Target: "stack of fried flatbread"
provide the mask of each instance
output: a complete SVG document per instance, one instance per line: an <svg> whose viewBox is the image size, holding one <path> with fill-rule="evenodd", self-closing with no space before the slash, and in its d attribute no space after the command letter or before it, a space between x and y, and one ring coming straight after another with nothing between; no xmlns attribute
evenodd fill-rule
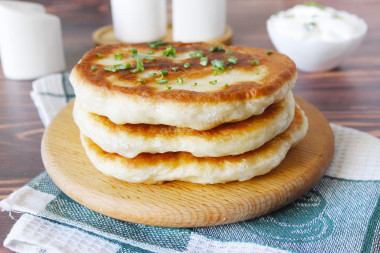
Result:
<svg viewBox="0 0 380 253"><path fill-rule="evenodd" d="M156 183L175 180L206 184L223 183L231 181L243 181L267 173L278 165L285 158L287 151L305 136L308 126L307 118L295 101L291 91L296 80L296 66L287 56L262 49L244 47L212 45L204 43L196 43L188 44L157 41L152 43L107 45L95 48L86 53L72 71L70 78L75 90L76 98L73 115L81 133L82 144L90 160L96 168L105 174L130 182L145 183Z"/></svg>

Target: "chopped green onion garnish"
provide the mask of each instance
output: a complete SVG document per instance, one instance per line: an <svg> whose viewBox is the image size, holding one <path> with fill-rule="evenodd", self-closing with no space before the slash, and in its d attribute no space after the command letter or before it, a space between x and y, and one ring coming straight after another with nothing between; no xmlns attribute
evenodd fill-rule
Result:
<svg viewBox="0 0 380 253"><path fill-rule="evenodd" d="M123 64L118 64L111 66L113 67L107 67L103 69L109 71L113 72L117 72L117 70L121 70L130 68L131 66L131 64L130 63L127 63Z"/></svg>
<svg viewBox="0 0 380 253"><path fill-rule="evenodd" d="M284 16L286 18L293 18L296 16L293 14L289 14Z"/></svg>
<svg viewBox="0 0 380 253"><path fill-rule="evenodd" d="M342 17L336 13L331 16L335 19L342 19Z"/></svg>
<svg viewBox="0 0 380 253"><path fill-rule="evenodd" d="M185 63L184 65L184 69L185 67L186 69L190 67L190 63Z"/></svg>
<svg viewBox="0 0 380 253"><path fill-rule="evenodd" d="M215 75L219 74L216 72L224 72L226 67L224 61L222 60L214 59L212 62L212 67L213 65L212 69L216 70L214 71L214 75Z"/></svg>
<svg viewBox="0 0 380 253"><path fill-rule="evenodd" d="M105 68L103 69L105 70L113 72L116 72L118 70L116 68L112 67L107 67Z"/></svg>
<svg viewBox="0 0 380 253"><path fill-rule="evenodd" d="M132 54L132 57L136 59L152 60L156 60L157 59L153 56L144 55Z"/></svg>
<svg viewBox="0 0 380 253"><path fill-rule="evenodd" d="M156 58L152 56L143 56L142 59L149 60L156 60Z"/></svg>
<svg viewBox="0 0 380 253"><path fill-rule="evenodd" d="M143 78L139 78L138 81L139 82L145 84L146 82Z"/></svg>
<svg viewBox="0 0 380 253"><path fill-rule="evenodd" d="M226 69L225 68L225 64L223 60L219 60L215 59L212 61L213 69L222 70Z"/></svg>
<svg viewBox="0 0 380 253"><path fill-rule="evenodd" d="M314 1L309 1L311 2L307 2L303 5L315 7L322 9L326 8L324 6L319 4Z"/></svg>
<svg viewBox="0 0 380 253"><path fill-rule="evenodd" d="M158 84L167 84L168 82L168 80L162 79L164 80L160 80L159 79Z"/></svg>
<svg viewBox="0 0 380 253"><path fill-rule="evenodd" d="M232 50L227 50L226 53L228 55L232 55L233 54Z"/></svg>
<svg viewBox="0 0 380 253"><path fill-rule="evenodd" d="M197 50L195 51L191 51L189 52L189 56L192 58L199 58L203 57L204 52L201 50Z"/></svg>
<svg viewBox="0 0 380 253"><path fill-rule="evenodd" d="M197 86L198 83L196 82L191 85L193 86Z"/></svg>
<svg viewBox="0 0 380 253"><path fill-rule="evenodd" d="M123 64L117 64L113 66L118 70L125 69L127 69L131 67L131 64L130 63L127 63Z"/></svg>
<svg viewBox="0 0 380 253"><path fill-rule="evenodd" d="M155 40L157 41L148 42L148 45L152 48L157 48L162 45L166 45L168 43L161 40Z"/></svg>
<svg viewBox="0 0 380 253"><path fill-rule="evenodd" d="M176 72L178 72L179 68L178 70L178 67L173 67L170 69Z"/></svg>
<svg viewBox="0 0 380 253"><path fill-rule="evenodd" d="M228 62L232 64L236 64L237 62L237 58L235 57L230 57L228 60Z"/></svg>
<svg viewBox="0 0 380 253"><path fill-rule="evenodd" d="M95 71L99 69L95 66L92 66L91 69L93 71Z"/></svg>
<svg viewBox="0 0 380 253"><path fill-rule="evenodd" d="M163 70L159 70L159 72L163 75L168 75L168 71L164 69Z"/></svg>
<svg viewBox="0 0 380 253"><path fill-rule="evenodd" d="M136 48L130 48L130 50L132 54L133 55L137 55L138 52Z"/></svg>
<svg viewBox="0 0 380 253"><path fill-rule="evenodd" d="M144 66L142 62L138 59L137 58L136 64L136 68L131 71L132 73L136 73L144 71Z"/></svg>
<svg viewBox="0 0 380 253"><path fill-rule="evenodd" d="M121 60L122 58L122 53L120 52L116 54L115 53L114 58L116 60Z"/></svg>
<svg viewBox="0 0 380 253"><path fill-rule="evenodd" d="M156 80L157 82L161 80L164 80L164 76L162 74L160 78L156 78Z"/></svg>
<svg viewBox="0 0 380 253"><path fill-rule="evenodd" d="M228 69L228 70L232 70L233 68L233 66L229 66Z"/></svg>
<svg viewBox="0 0 380 253"><path fill-rule="evenodd" d="M172 87L170 86L166 86L165 89L168 90L172 89Z"/></svg>
<svg viewBox="0 0 380 253"><path fill-rule="evenodd" d="M228 86L230 84L226 83L225 82L225 86Z"/></svg>
<svg viewBox="0 0 380 253"><path fill-rule="evenodd" d="M165 50L164 50L162 54L163 56L172 57L174 58L175 56L176 51L175 48L174 48L170 45L168 46L167 46Z"/></svg>
<svg viewBox="0 0 380 253"><path fill-rule="evenodd" d="M147 53L149 55L151 55L155 53L154 51L148 50Z"/></svg>
<svg viewBox="0 0 380 253"><path fill-rule="evenodd" d="M250 63L255 66L259 65L259 61L255 60L254 60Z"/></svg>
<svg viewBox="0 0 380 253"><path fill-rule="evenodd" d="M154 72L147 75L149 76L147 77L151 77L156 75L158 74Z"/></svg>
<svg viewBox="0 0 380 253"><path fill-rule="evenodd" d="M225 51L224 47L222 46L215 46L208 49L210 50L208 51L212 52Z"/></svg>
<svg viewBox="0 0 380 253"><path fill-rule="evenodd" d="M215 85L217 82L217 80L212 80L214 81L209 81L210 84Z"/></svg>
<svg viewBox="0 0 380 253"><path fill-rule="evenodd" d="M269 55L273 53L273 51L272 50L268 50L267 52L266 50L266 55Z"/></svg>
<svg viewBox="0 0 380 253"><path fill-rule="evenodd" d="M304 24L305 29L310 32L311 32L316 28L317 24L315 22L312 22Z"/></svg>
<svg viewBox="0 0 380 253"><path fill-rule="evenodd" d="M177 80L178 84L183 84L183 82L184 82L182 77L178 77Z"/></svg>
<svg viewBox="0 0 380 253"><path fill-rule="evenodd" d="M101 59L102 57L103 59L103 55L99 53L98 52L97 57Z"/></svg>
<svg viewBox="0 0 380 253"><path fill-rule="evenodd" d="M259 75L260 75L260 71L258 71L254 74Z"/></svg>
<svg viewBox="0 0 380 253"><path fill-rule="evenodd" d="M208 62L208 58L206 57L201 57L200 61L200 65L205 66L207 66Z"/></svg>

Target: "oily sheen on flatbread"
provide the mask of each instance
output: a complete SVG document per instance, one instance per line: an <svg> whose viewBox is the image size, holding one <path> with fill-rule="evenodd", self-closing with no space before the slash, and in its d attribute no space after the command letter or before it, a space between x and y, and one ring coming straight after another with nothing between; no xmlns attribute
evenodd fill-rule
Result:
<svg viewBox="0 0 380 253"><path fill-rule="evenodd" d="M81 133L82 144L90 160L96 168L105 174L123 180L130 182L151 184L166 181L178 180L206 184L222 183L237 180L242 181L247 180L253 177L267 173L278 165L284 158L289 149L305 136L308 126L308 121L302 110L297 105L294 118L288 129L265 144L258 149L234 156L212 157L196 157L186 152L169 152L161 154L153 154L143 153L133 158L127 158L114 153L105 152L89 138Z"/></svg>
<svg viewBox="0 0 380 253"><path fill-rule="evenodd" d="M293 61L284 55L263 49L235 46L225 46L223 50L209 51L213 45L202 43L168 43L155 49L150 48L146 42L139 44L121 44L101 46L88 51L73 69L70 76L70 80L75 90L77 101L83 109L89 112L107 117L116 124L162 124L180 127L187 127L198 130L208 130L224 123L240 121L262 113L270 105L282 100L294 85L296 78L296 67ZM203 57L207 57L207 66L202 66L200 58L190 58L190 51L202 51ZM213 60L223 61L226 67L221 70L212 65ZM132 69L137 69L137 60L143 63L144 71L132 74ZM163 55L170 45L176 52L172 57ZM120 64L132 64L129 69L117 69ZM169 74L161 76L159 70L167 70ZM160 78L168 83L158 84ZM148 55L148 51L154 51L153 55ZM183 83L177 80L182 77Z"/></svg>
<svg viewBox="0 0 380 253"><path fill-rule="evenodd" d="M204 156L216 157L230 155L236 155L244 153L259 147L287 129L291 122L294 116L295 101L292 92L289 92L287 96L281 101L268 107L261 115L253 116L243 121L232 123L227 123L212 129L202 131L186 128L163 125L131 124L117 125L112 122L106 117L87 112L77 103L75 103L73 115L74 119L82 134L88 137L105 151L112 153L117 153L128 158L132 158L141 153L155 153L176 152L181 151L188 152L197 157L206 157Z"/></svg>

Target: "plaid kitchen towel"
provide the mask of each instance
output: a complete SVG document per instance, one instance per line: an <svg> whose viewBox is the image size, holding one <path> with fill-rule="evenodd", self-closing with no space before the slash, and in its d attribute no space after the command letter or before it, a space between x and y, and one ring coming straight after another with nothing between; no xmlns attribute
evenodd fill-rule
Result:
<svg viewBox="0 0 380 253"><path fill-rule="evenodd" d="M334 159L326 174L316 186L301 198L281 209L258 218L227 225L199 228L167 228L142 225L117 220L94 212L75 202L58 189L45 171L29 183L0 202L0 207L5 211L23 213L4 242L4 246L18 252L129 252L315 252L380 252L380 140L365 133L353 129L342 127L332 124L336 145ZM32 96L43 122L47 125L55 113L73 97L72 89L65 75L56 74L37 80L33 86Z"/></svg>
<svg viewBox="0 0 380 253"><path fill-rule="evenodd" d="M75 97L74 91L72 86L69 81L67 72L62 74L54 74L35 80L32 85L31 97L34 102L40 117L45 127L47 126L54 117L60 110L63 107L72 99Z"/></svg>

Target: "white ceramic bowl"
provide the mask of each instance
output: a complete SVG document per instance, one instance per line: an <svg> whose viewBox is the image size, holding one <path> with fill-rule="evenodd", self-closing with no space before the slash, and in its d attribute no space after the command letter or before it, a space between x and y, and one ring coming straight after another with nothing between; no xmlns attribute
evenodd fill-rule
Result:
<svg viewBox="0 0 380 253"><path fill-rule="evenodd" d="M360 44L367 31L367 24L361 19L354 15L343 12L354 17L356 22L360 22L357 24L360 29L354 36L338 40L327 40L324 38L302 39L298 38L293 35L290 35L291 32L284 30L275 29L273 24L278 15L272 15L267 21L267 30L271 40L277 51L287 55L295 62L298 69L303 71L310 72L326 71L335 68L341 64L349 55L355 51Z"/></svg>

